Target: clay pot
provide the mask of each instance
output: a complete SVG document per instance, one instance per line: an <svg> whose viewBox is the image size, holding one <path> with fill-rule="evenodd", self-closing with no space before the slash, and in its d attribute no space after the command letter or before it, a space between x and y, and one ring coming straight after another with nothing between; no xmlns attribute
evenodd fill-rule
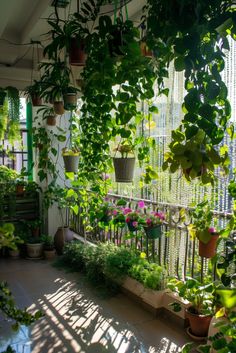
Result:
<svg viewBox="0 0 236 353"><path fill-rule="evenodd" d="M113 162L115 171L115 178L116 182L132 182L133 180L135 163L135 159L134 157L132 158L113 158Z"/></svg>
<svg viewBox="0 0 236 353"><path fill-rule="evenodd" d="M38 243L32 244L28 243L26 244L27 250L27 254L29 258L38 259L40 259L42 257L43 249L43 245L42 243Z"/></svg>
<svg viewBox="0 0 236 353"><path fill-rule="evenodd" d="M36 95L35 95L31 97L32 105L35 106L41 106L42 104L42 98Z"/></svg>
<svg viewBox="0 0 236 353"><path fill-rule="evenodd" d="M85 45L84 41L77 38L71 38L70 40L69 57L69 61L70 65L75 66L84 66L86 62L87 56L86 52L85 51Z"/></svg>
<svg viewBox="0 0 236 353"><path fill-rule="evenodd" d="M56 116L54 115L50 115L49 117L48 115L46 119L47 125L51 126L55 126L56 124Z"/></svg>
<svg viewBox="0 0 236 353"><path fill-rule="evenodd" d="M72 110L76 109L77 105L77 94L75 93L68 93L63 96L64 102L64 108L67 110Z"/></svg>
<svg viewBox="0 0 236 353"><path fill-rule="evenodd" d="M55 258L56 254L56 253L55 249L51 250L44 250L44 258L47 260L53 260Z"/></svg>
<svg viewBox="0 0 236 353"><path fill-rule="evenodd" d="M217 241L219 237L219 235L217 234L213 235L212 234L210 241L206 244L199 240L199 256L207 258L212 258L216 253L216 247Z"/></svg>
<svg viewBox="0 0 236 353"><path fill-rule="evenodd" d="M63 115L65 111L64 106L62 101L55 101L53 104L53 106L55 114L59 115Z"/></svg>
<svg viewBox="0 0 236 353"><path fill-rule="evenodd" d="M70 227L59 227L56 232L54 238L54 243L56 251L58 255L62 255L64 246L66 242L69 242L73 240L73 232L68 228Z"/></svg>
<svg viewBox="0 0 236 353"><path fill-rule="evenodd" d="M191 332L194 335L198 337L207 337L208 335L208 331L209 327L212 317L211 315L198 315L191 312L191 307L185 310L185 315L186 317L189 321Z"/></svg>
<svg viewBox="0 0 236 353"><path fill-rule="evenodd" d="M40 228L38 227L34 228L32 228L31 231L32 237L39 237L40 232Z"/></svg>

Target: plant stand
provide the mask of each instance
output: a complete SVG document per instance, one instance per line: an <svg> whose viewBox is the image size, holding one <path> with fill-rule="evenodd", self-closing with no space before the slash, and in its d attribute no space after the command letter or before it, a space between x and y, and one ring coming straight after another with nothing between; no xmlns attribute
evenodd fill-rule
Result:
<svg viewBox="0 0 236 353"><path fill-rule="evenodd" d="M115 171L115 178L116 182L131 182L133 181L135 162L135 158L118 158L114 157L113 160L114 167Z"/></svg>

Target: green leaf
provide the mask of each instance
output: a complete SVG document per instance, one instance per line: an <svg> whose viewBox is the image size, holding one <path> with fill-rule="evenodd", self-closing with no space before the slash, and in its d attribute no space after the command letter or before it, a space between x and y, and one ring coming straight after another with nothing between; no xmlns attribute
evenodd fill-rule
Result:
<svg viewBox="0 0 236 353"><path fill-rule="evenodd" d="M178 72L183 71L185 68L185 61L183 56L179 56L176 60L175 58L174 64L175 70Z"/></svg>

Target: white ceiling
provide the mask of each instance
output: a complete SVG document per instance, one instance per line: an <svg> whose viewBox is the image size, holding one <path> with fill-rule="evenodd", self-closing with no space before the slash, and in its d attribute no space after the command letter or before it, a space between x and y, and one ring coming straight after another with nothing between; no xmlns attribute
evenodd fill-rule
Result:
<svg viewBox="0 0 236 353"><path fill-rule="evenodd" d="M52 0L5 0L0 2L0 87L14 86L21 90L31 83L31 77L38 79L38 73L35 65L38 55L41 56L42 52L41 46L36 44L29 44L33 41L38 41L45 45L48 37L46 34L49 30L47 22L47 18L54 12L54 8L51 6ZM132 0L128 5L129 18L135 18L140 15L141 10L145 3L145 0ZM77 11L77 0L71 0L70 5L65 9L58 9L59 18L67 18L69 13L73 13ZM106 7L103 11L104 13L107 9Z"/></svg>

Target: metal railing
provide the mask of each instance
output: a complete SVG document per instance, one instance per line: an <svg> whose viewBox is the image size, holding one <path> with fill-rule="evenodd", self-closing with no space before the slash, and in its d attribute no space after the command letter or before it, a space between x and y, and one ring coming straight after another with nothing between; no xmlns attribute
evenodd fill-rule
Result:
<svg viewBox="0 0 236 353"><path fill-rule="evenodd" d="M188 226L191 222L191 218L189 214L190 209L180 205L175 205L167 203L155 202L148 200L142 200L145 202L145 206L151 208L152 210L164 212L167 216L162 226L162 236L158 239L148 239L144 231L137 231L130 233L127 226L121 227L110 222L105 227L98 219L95 223L91 231L85 231L84 223L81 216L71 216L70 223L73 230L80 235L92 242L101 242L110 241L114 243L118 246L122 244L145 253L148 259L153 262L156 262L165 268L167 275L182 278L189 276L198 278L201 280L206 276L211 276L214 280L216 276L215 268L211 264L209 259L198 256L198 239L192 240L188 230ZM129 207L133 209L137 208L137 202L141 200L114 194L108 194L109 200L115 204L120 198L126 200ZM223 228L232 214L221 212L214 212L215 217L218 219L219 227ZM181 221L180 210L185 208L185 221ZM223 254L225 251L224 245L220 244L217 252Z"/></svg>

